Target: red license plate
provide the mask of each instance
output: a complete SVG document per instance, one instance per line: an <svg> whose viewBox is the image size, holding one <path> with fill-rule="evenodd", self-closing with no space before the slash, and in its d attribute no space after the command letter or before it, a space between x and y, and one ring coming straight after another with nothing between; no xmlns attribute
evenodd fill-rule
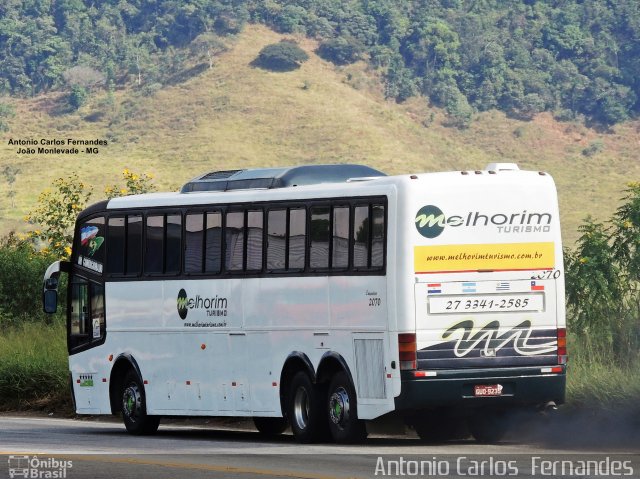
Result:
<svg viewBox="0 0 640 479"><path fill-rule="evenodd" d="M478 397L497 396L502 396L503 386L499 384L493 385L474 385L474 396Z"/></svg>

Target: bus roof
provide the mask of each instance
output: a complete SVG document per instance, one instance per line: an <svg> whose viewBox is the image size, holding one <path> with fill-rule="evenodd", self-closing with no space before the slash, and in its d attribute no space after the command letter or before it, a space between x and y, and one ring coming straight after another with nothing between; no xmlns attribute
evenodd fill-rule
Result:
<svg viewBox="0 0 640 479"><path fill-rule="evenodd" d="M234 187L223 190L193 191L186 194L178 192L152 193L119 197L92 205L80 215L85 216L98 210L200 205L210 204L243 203L300 199L348 197L386 194L390 189L401 189L402 185L409 186L410 182L419 181L421 189L427 187L435 189L453 187L462 187L471 183L478 186L486 182L487 189L515 181L527 183L545 181L552 181L550 176L543 172L506 169L421 173L392 176L369 176L365 178L349 177L338 182L319 182L315 184L305 184L267 188L254 187L245 189ZM264 175L267 170L276 175L292 170L285 168L247 170L254 172L254 176ZM236 177L242 181L246 180L249 173Z"/></svg>

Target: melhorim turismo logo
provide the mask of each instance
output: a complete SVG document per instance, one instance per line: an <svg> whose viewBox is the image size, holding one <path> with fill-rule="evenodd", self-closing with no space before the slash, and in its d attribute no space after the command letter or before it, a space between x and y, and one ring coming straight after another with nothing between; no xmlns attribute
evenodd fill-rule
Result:
<svg viewBox="0 0 640 479"><path fill-rule="evenodd" d="M549 232L551 228L552 214L545 212L530 212L526 210L513 213L493 213L477 211L472 211L462 214L448 216L438 207L434 205L425 205L417 213L415 219L416 228L421 235L430 239L437 237L444 231L445 227L495 227L499 233L518 233Z"/></svg>
<svg viewBox="0 0 640 479"><path fill-rule="evenodd" d="M37 456L19 455L11 455L8 457L9 479L19 478L42 479L64 479L68 477L68 470L74 466L71 460L63 460L50 457L42 458Z"/></svg>
<svg viewBox="0 0 640 479"><path fill-rule="evenodd" d="M208 317L222 317L227 316L227 311L228 303L227 298L217 296L209 297L204 297L197 295L193 298L189 298L185 289L180 289L177 298L177 310L181 319L186 319L189 310L200 309L205 310Z"/></svg>

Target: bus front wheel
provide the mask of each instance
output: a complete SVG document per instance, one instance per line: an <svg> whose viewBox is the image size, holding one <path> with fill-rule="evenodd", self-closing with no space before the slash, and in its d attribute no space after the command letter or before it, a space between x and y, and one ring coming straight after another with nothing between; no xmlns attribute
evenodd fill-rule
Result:
<svg viewBox="0 0 640 479"><path fill-rule="evenodd" d="M326 428L326 419L322 412L322 395L319 387L313 383L309 377L305 372L299 371L293 377L290 386L288 400L288 418L293 433L297 441L303 443L309 443L316 442L323 439L325 435L324 432Z"/></svg>
<svg viewBox="0 0 640 479"><path fill-rule="evenodd" d="M125 375L121 397L122 403L121 407L124 424L129 433L135 435L148 435L153 434L157 431L160 420L159 416L151 416L147 414L144 388L138 376L135 371L131 370Z"/></svg>
<svg viewBox="0 0 640 479"><path fill-rule="evenodd" d="M347 375L344 371L339 371L333 378L330 385L327 398L327 406L329 428L336 443L354 443L363 441L367 435L366 428L363 421L357 418L357 408L355 391Z"/></svg>

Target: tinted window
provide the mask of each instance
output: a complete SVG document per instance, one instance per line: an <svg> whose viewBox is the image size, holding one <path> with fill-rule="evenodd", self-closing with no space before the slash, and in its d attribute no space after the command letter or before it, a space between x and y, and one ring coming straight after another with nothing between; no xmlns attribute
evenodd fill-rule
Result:
<svg viewBox="0 0 640 479"><path fill-rule="evenodd" d="M204 214L188 214L185 219L185 246L184 269L185 273L199 273L203 271L204 220Z"/></svg>
<svg viewBox="0 0 640 479"><path fill-rule="evenodd" d="M368 265L369 239L369 206L357 206L354 210L354 238L353 261L353 266L357 268L366 268Z"/></svg>
<svg viewBox="0 0 640 479"><path fill-rule="evenodd" d="M167 215L166 220L166 238L165 261L165 273L172 274L176 274L180 272L180 265L182 245L182 220L181 215Z"/></svg>
<svg viewBox="0 0 640 479"><path fill-rule="evenodd" d="M371 266L376 268L384 266L384 249L385 219L384 205L373 205L372 210L372 234L371 257Z"/></svg>
<svg viewBox="0 0 640 479"><path fill-rule="evenodd" d="M115 274L123 274L125 270L125 218L110 218L108 222L108 231L107 272Z"/></svg>
<svg viewBox="0 0 640 479"><path fill-rule="evenodd" d="M349 207L335 207L333 211L332 257L332 268L348 268L349 238Z"/></svg>
<svg viewBox="0 0 640 479"><path fill-rule="evenodd" d="M330 235L329 231L330 225L330 207L313 207L310 211L310 236L311 240L310 247L310 267L313 269L329 267L329 239Z"/></svg>
<svg viewBox="0 0 640 479"><path fill-rule="evenodd" d="M140 273L141 267L142 237L142 216L129 216L127 219L127 237L126 260L127 265L126 269L126 273L132 275L136 275Z"/></svg>
<svg viewBox="0 0 640 479"><path fill-rule="evenodd" d="M247 270L254 271L258 271L262 270L263 230L263 211L248 211L247 216Z"/></svg>
<svg viewBox="0 0 640 479"><path fill-rule="evenodd" d="M268 213L267 252L267 270L280 270L285 268L286 246L286 210L272 210Z"/></svg>
<svg viewBox="0 0 640 479"><path fill-rule="evenodd" d="M145 273L163 273L164 243L164 216L148 216L146 222L146 232L145 263Z"/></svg>
<svg viewBox="0 0 640 479"><path fill-rule="evenodd" d="M236 271L243 270L244 256L244 212L230 212L226 214L225 239L225 267L227 271Z"/></svg>
<svg viewBox="0 0 640 479"><path fill-rule="evenodd" d="M222 247L222 226L221 213L216 212L206 214L206 245L205 268L205 272L210 273L219 273L221 269Z"/></svg>
<svg viewBox="0 0 640 479"><path fill-rule="evenodd" d="M104 217L98 217L87 221L81 225L79 233L80 239L78 260L81 265L95 272L99 273L103 273L105 249L104 243L106 234L105 227L105 221Z"/></svg>
<svg viewBox="0 0 640 479"><path fill-rule="evenodd" d="M305 264L306 242L306 214L304 209L291 209L289 213L289 230L288 253L288 269L304 269Z"/></svg>

